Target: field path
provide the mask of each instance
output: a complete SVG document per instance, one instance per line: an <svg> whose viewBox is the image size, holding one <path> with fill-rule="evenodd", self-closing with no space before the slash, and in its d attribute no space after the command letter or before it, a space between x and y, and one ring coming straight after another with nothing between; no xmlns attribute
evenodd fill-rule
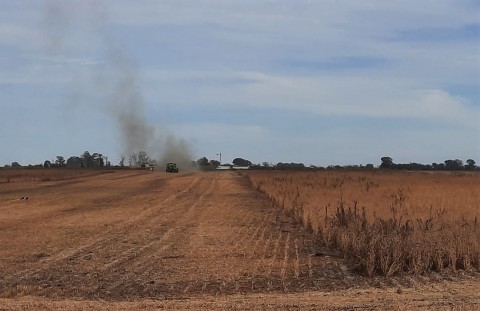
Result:
<svg viewBox="0 0 480 311"><path fill-rule="evenodd" d="M325 299L336 293L346 293L354 288L365 293L378 291L393 292L398 288L405 288L406 293L410 288L430 285L431 280L400 278L364 278L351 272L341 258L317 255L318 251L312 237L264 196L252 188L245 177L232 172L192 173L169 174L144 171L113 171L57 181L20 181L0 184L0 252L0 303L18 309L28 301L36 308L64 308L60 302L87 301L98 308L103 306L92 302L105 301L112 303L107 309L122 308L119 304L128 302L151 301L145 305L157 309L159 300L177 301L179 307L190 308L184 300L188 299L194 309L200 308L206 300L213 299L207 308L215 309L214 301L221 301L231 308L230 304L218 298L242 302L246 308L252 307L246 297L256 298L261 305L268 298L273 306L286 303L286 297L314 297ZM459 298L461 302L480 303L480 296L472 294L467 298ZM467 281L465 288L470 288L478 280ZM440 281L434 291L444 288ZM28 195L28 201L19 199Z"/></svg>

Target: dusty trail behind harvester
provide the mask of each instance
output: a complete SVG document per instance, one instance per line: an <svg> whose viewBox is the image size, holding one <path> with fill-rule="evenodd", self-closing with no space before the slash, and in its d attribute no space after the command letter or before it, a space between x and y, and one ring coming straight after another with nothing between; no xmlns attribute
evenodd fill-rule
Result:
<svg viewBox="0 0 480 311"><path fill-rule="evenodd" d="M422 285L420 279L398 278L367 279L351 273L341 258L329 256L315 256L318 251L311 236L261 194L252 189L245 178L232 172L212 173L171 174L124 171L111 172L65 180L4 183L0 189L0 243L5 246L0 249L0 297L8 298L0 302L18 308L24 301L36 302L38 307L62 307L71 300L111 301L112 308L130 301L138 303L153 300L152 307L162 304L162 299L178 299L179 306L198 308L210 299L205 308L214 308L211 299L222 297L233 304L242 303L246 306L268 303L285 305L286 301L280 297L315 297L311 291L334 294L334 290L342 292L355 288L361 291L395 289L399 287L428 286L429 279ZM24 296L33 296L64 301L55 303ZM28 201L16 199L26 194L30 197ZM327 298L317 295L317 305ZM247 295L238 303L238 294ZM191 307L183 299L189 298Z"/></svg>

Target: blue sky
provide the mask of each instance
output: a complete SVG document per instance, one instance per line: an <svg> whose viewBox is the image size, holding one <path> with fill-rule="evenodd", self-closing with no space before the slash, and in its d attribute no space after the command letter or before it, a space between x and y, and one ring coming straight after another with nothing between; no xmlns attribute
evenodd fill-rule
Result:
<svg viewBox="0 0 480 311"><path fill-rule="evenodd" d="M255 162L301 162L314 165L379 163L382 156L390 156L398 163L418 162L429 163L458 158L480 160L480 6L473 0L432 1L394 0L390 1L300 0L184 1L118 0L18 1L0 0L0 164L36 164L56 157L78 155L86 151L104 153L114 163L118 163L120 154L133 148L118 122L129 114L146 125L136 129L140 134L134 147L144 149L153 156L164 153L166 136L188 144L194 159L204 156L214 160L221 151L225 161L230 162L236 157L243 157Z"/></svg>

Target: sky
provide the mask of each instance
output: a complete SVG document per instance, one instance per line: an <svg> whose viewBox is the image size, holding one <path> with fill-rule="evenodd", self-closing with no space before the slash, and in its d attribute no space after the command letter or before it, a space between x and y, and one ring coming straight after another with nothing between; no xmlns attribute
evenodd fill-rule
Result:
<svg viewBox="0 0 480 311"><path fill-rule="evenodd" d="M308 165L380 164L381 156L391 156L395 163L438 163L448 159L473 159L480 163L480 2L475 0L392 0L388 1L304 0L103 0L0 0L0 166L16 161L23 165L54 161L56 156L78 156L85 151L103 153L115 165L122 155L140 149L155 157L181 145L192 159L204 157L230 162L238 156L254 163L301 162Z"/></svg>

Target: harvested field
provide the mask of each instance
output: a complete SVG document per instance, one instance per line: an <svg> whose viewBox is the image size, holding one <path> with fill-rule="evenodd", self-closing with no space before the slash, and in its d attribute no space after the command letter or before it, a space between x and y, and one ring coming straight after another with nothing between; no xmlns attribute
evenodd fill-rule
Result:
<svg viewBox="0 0 480 311"><path fill-rule="evenodd" d="M369 309L455 308L459 310L472 310L480 305L478 273L471 270L452 273L368 277L353 271L350 263L337 253L323 247L316 239L315 234L304 229L303 224L265 195L254 188L247 177L231 172L165 174L145 171L51 171L15 170L15 177L0 184L0 304L0 309L28 309L123 310L171 308L176 309L277 309L281 308L334 309L356 308ZM0 170L0 180L6 180L10 170Z"/></svg>

